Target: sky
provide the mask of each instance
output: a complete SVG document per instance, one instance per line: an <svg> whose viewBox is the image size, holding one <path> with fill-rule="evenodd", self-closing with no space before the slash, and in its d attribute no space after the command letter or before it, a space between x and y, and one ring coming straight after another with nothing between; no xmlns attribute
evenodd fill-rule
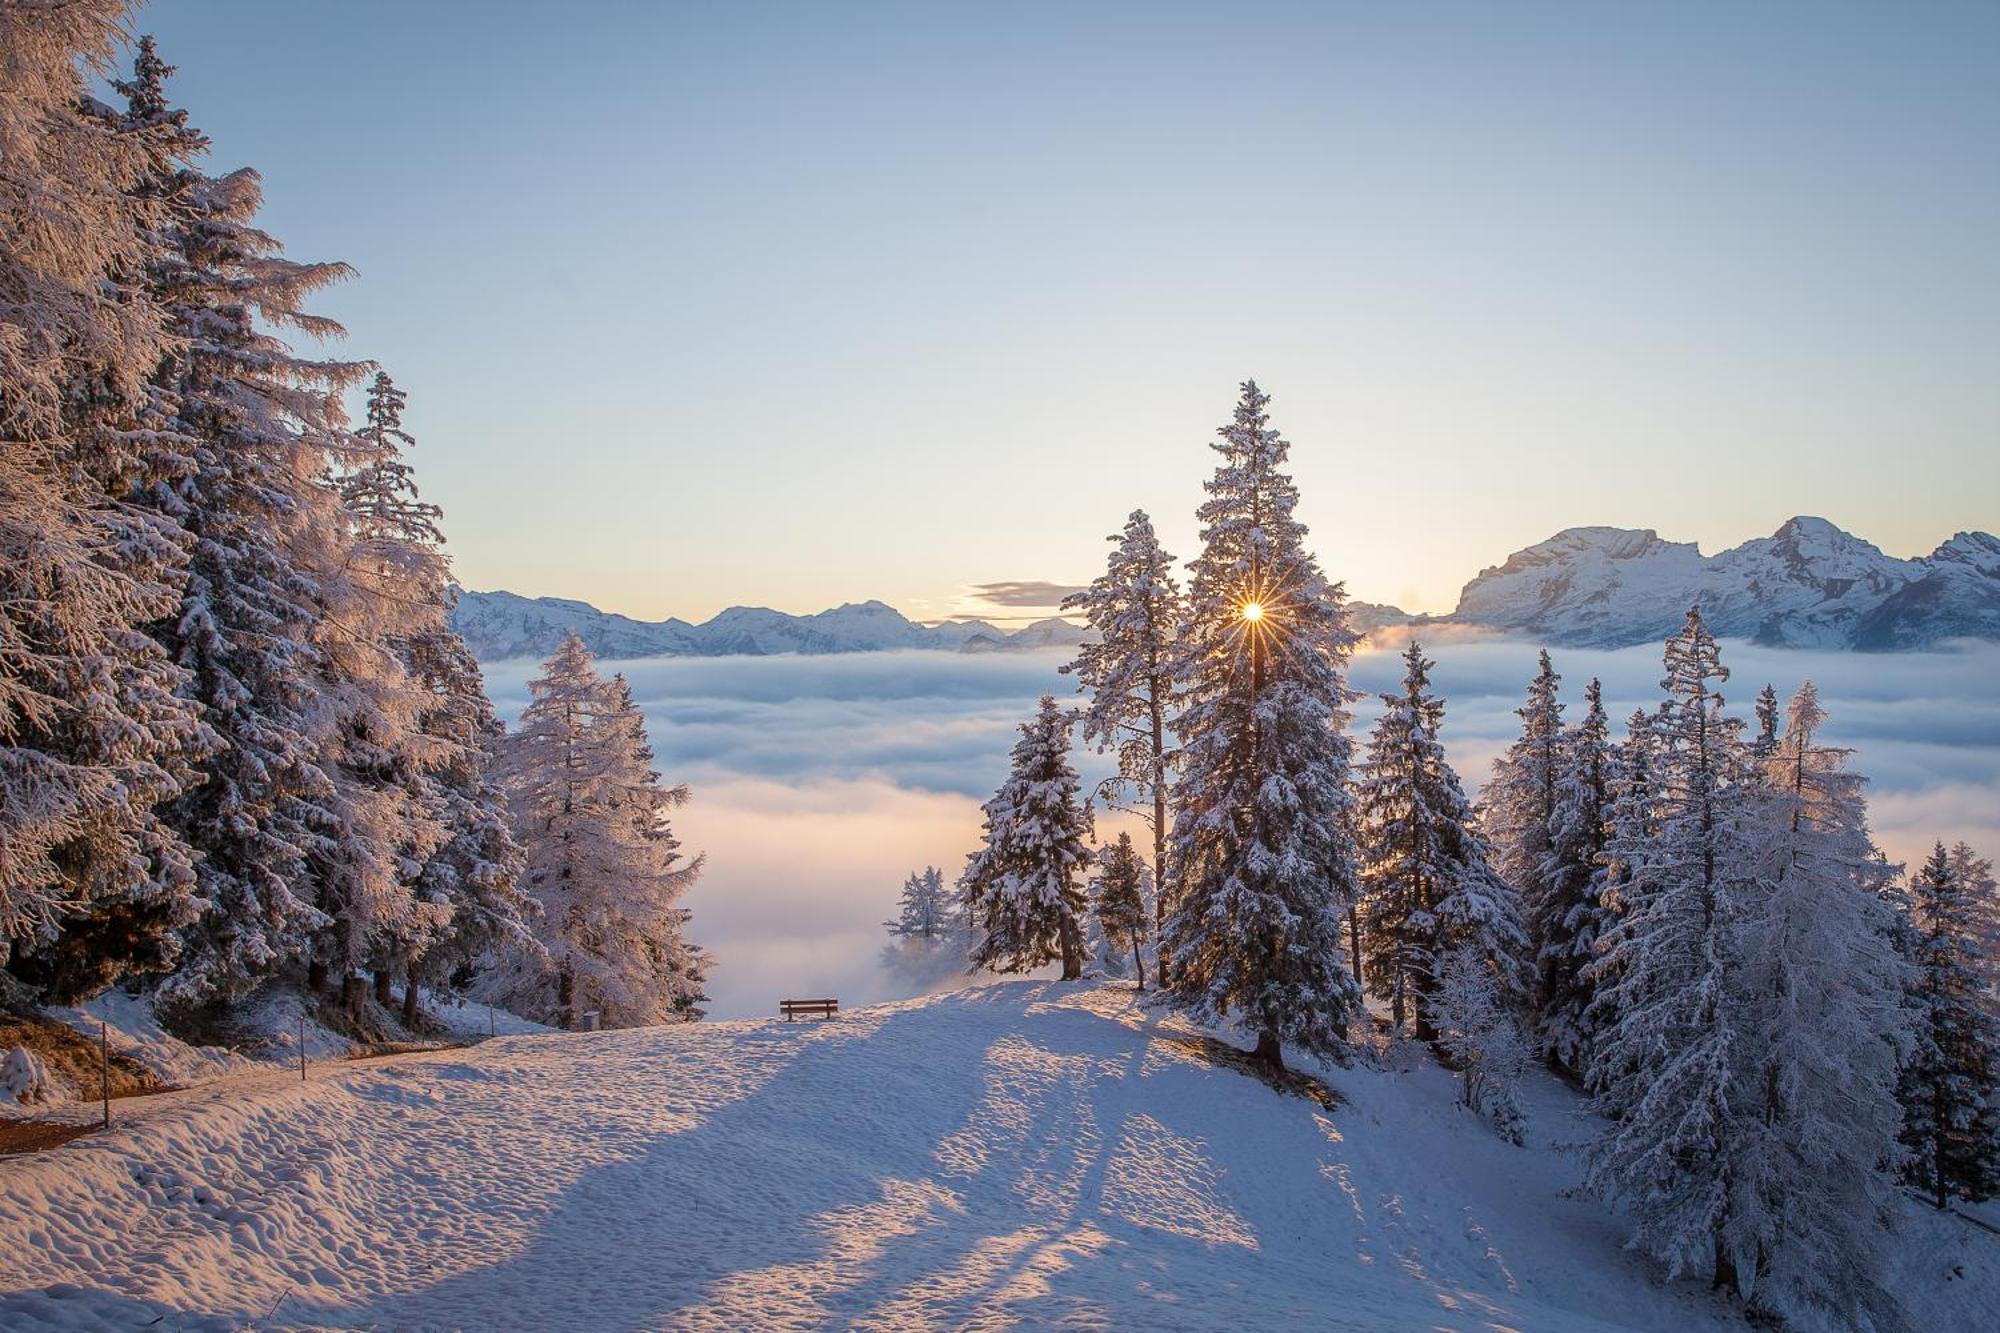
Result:
<svg viewBox="0 0 2000 1333"><path fill-rule="evenodd" d="M916 978L882 962L883 933L905 876L929 863L954 879L982 835L980 806L1004 779L1017 728L1044 690L1070 697L1075 684L1056 672L1064 653L884 653L754 658L658 658L606 665L625 672L647 717L649 738L668 781L690 783L693 800L674 814L674 830L688 853L706 853L706 869L683 903L694 913L686 933L720 960L708 987L715 1018L767 1015L780 994L831 994L858 1005L966 980L954 969ZM1787 699L1805 678L1816 681L1829 714L1828 742L1853 748L1852 766L1867 777L1872 831L1891 860L1914 864L1936 840L1965 840L1984 856L2000 855L2000 644L1963 644L1947 650L1893 656L1759 647L1731 642L1723 650L1733 678L1723 687L1734 715L1747 718L1756 691L1768 681ZM1450 760L1475 796L1492 761L1519 734L1518 708L1535 668L1538 645L1481 634L1444 634L1435 626L1424 642L1447 708L1442 734ZM1650 644L1619 650L1561 649L1554 654L1570 716L1581 715L1583 682L1600 676L1616 735L1633 709L1657 703L1661 649ZM1395 631L1358 653L1349 679L1368 695L1357 707L1352 733L1364 743L1381 693L1396 688L1404 669ZM532 660L487 664L487 685L510 722L525 704ZM1136 822L1100 810L1096 828L1100 844L1126 829L1145 847L1151 835ZM1076 754L1088 786L1111 771L1104 756Z"/></svg>
<svg viewBox="0 0 2000 1333"><path fill-rule="evenodd" d="M296 258L349 260L360 274L320 303L408 392L420 482L440 504L465 585L580 598L636 617L701 619L732 603L802 612L877 597L916 617L1033 615L1033 593L993 602L981 587L1086 582L1130 509L1150 509L1171 550L1191 556L1210 440L1247 376L1273 394L1322 563L1359 598L1445 612L1474 572L1569 525L1647 526L1711 552L1816 513L1905 556L2000 518L2000 5L733 4L155 0L136 20L181 70L170 88L214 142L214 167L255 166L267 182L266 224Z"/></svg>

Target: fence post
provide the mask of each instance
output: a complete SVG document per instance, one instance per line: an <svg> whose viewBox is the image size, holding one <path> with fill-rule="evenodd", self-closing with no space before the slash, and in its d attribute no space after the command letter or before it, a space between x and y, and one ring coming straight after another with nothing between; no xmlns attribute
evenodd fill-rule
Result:
<svg viewBox="0 0 2000 1333"><path fill-rule="evenodd" d="M487 1005L489 1024L489 1037L497 1036L497 1030L493 1006L490 1002Z"/></svg>
<svg viewBox="0 0 2000 1333"><path fill-rule="evenodd" d="M109 1065L108 1060L108 1022L100 1021L100 1041L102 1116L103 1129L109 1130L111 1126Z"/></svg>
<svg viewBox="0 0 2000 1333"><path fill-rule="evenodd" d="M302 1009L298 1018L298 1035L299 1069L302 1084L306 1082L307 1074L305 1017Z"/></svg>

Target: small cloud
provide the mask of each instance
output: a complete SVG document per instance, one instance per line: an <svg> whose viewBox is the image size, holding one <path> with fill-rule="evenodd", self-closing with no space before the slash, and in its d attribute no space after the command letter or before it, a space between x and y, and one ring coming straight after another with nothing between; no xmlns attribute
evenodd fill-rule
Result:
<svg viewBox="0 0 2000 1333"><path fill-rule="evenodd" d="M991 605L1004 607L1053 608L1059 606L1065 597L1084 590L1084 585L1069 585L1040 580L1017 580L974 585L967 591L971 599Z"/></svg>

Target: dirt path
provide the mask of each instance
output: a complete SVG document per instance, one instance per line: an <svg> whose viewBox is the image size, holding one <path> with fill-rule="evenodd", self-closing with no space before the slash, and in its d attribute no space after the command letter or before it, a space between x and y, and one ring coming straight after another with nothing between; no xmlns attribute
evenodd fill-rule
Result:
<svg viewBox="0 0 2000 1333"><path fill-rule="evenodd" d="M274 1067L229 1074L188 1087L169 1087L147 1092L115 1092L112 1097L110 1136L124 1128L184 1109L208 1107L296 1086L302 1081L297 1067ZM0 1165L9 1159L46 1152L88 1135L103 1135L101 1102L94 1099L66 1102L29 1116L0 1119ZM481 1041L463 1044L365 1053L334 1060L308 1061L304 1082L309 1085L338 1079L358 1067L379 1068L386 1064L411 1063L462 1056Z"/></svg>

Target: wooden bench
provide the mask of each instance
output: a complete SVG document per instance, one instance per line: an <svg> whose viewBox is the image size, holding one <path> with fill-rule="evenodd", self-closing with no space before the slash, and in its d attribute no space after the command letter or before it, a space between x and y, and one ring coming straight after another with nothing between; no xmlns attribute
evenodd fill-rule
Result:
<svg viewBox="0 0 2000 1333"><path fill-rule="evenodd" d="M786 1021L791 1021L800 1016L816 1016L829 1019L838 1015L838 1000L830 998L821 999L785 999L780 1002L781 1013Z"/></svg>

